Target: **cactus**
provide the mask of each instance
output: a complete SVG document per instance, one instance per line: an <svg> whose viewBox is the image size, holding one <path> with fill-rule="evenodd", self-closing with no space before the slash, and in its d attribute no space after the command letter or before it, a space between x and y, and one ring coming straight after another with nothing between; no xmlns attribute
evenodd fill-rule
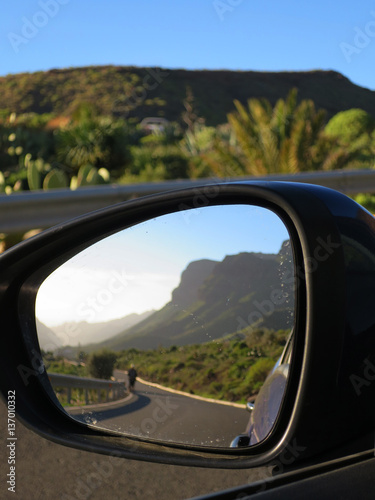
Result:
<svg viewBox="0 0 375 500"><path fill-rule="evenodd" d="M24 162L27 163L27 178L30 191L31 190L37 190L41 188L41 175L36 162L29 160L26 162L26 157Z"/></svg>
<svg viewBox="0 0 375 500"><path fill-rule="evenodd" d="M110 175L107 169L104 168L98 169L89 164L81 166L76 177L73 177L71 181L70 188L74 190L79 187L102 184L108 183L110 179Z"/></svg>
<svg viewBox="0 0 375 500"><path fill-rule="evenodd" d="M77 189L78 185L78 180L77 176L73 176L71 179L70 185L70 189L73 190Z"/></svg>
<svg viewBox="0 0 375 500"><path fill-rule="evenodd" d="M62 170L58 168L51 169L51 165L45 162L40 158L32 160L32 154L26 154L24 158L20 159L20 167L26 169L26 175L28 188L32 191L41 189L46 190L61 188L69 188L73 190L83 186L89 186L108 183L110 180L110 174L108 170L104 168L99 169L89 164L80 167L77 176L72 177L70 183L66 173ZM10 194L13 192L20 191L27 187L23 183L23 178L17 180L13 186L7 185L3 174L0 170L0 193Z"/></svg>
<svg viewBox="0 0 375 500"><path fill-rule="evenodd" d="M99 184L101 179L102 179L98 172L98 169L94 167L93 167L88 174L87 177L86 181L88 185L94 185Z"/></svg>
<svg viewBox="0 0 375 500"><path fill-rule="evenodd" d="M20 179L18 180L17 180L12 189L13 192L17 192L22 191L22 180Z"/></svg>
<svg viewBox="0 0 375 500"><path fill-rule="evenodd" d="M78 172L77 179L77 187L81 187L83 186L90 185L90 183L88 180L88 178L92 169L94 168L92 165L88 164L80 167ZM94 174L91 174L91 179L93 175Z"/></svg>
<svg viewBox="0 0 375 500"><path fill-rule="evenodd" d="M5 179L3 174L0 170L0 193L1 193L5 192L5 187L6 189L5 183Z"/></svg>
<svg viewBox="0 0 375 500"><path fill-rule="evenodd" d="M68 187L69 183L68 179L66 175L63 171L56 169L52 169L47 175L44 180L43 185L43 189L45 190L61 188L65 188Z"/></svg>
<svg viewBox="0 0 375 500"><path fill-rule="evenodd" d="M99 182L100 184L105 183L109 183L110 181L110 175L109 171L105 168L100 168L98 171L98 173L103 180L105 182Z"/></svg>

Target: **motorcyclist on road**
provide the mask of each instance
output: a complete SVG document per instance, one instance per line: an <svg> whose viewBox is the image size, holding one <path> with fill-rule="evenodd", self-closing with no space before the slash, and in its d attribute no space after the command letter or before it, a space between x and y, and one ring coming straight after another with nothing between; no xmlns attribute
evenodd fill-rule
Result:
<svg viewBox="0 0 375 500"><path fill-rule="evenodd" d="M129 388L130 392L133 392L137 375L137 372L134 366L134 364L132 364L130 370L129 368L128 372Z"/></svg>

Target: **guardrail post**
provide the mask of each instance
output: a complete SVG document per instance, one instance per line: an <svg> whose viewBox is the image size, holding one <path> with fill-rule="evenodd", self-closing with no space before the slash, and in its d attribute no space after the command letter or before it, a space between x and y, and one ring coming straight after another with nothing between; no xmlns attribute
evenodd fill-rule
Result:
<svg viewBox="0 0 375 500"><path fill-rule="evenodd" d="M48 374L52 386L58 393L57 389L64 388L62 394L67 394L67 404L71 404L72 400L72 389L78 389L78 394L76 403L81 404L84 396L85 405L96 404L92 399L96 390L98 403L113 401L122 397L127 393L125 383L117 381L115 382L106 380L92 379L83 377L51 373ZM57 393L57 395L60 400L60 396Z"/></svg>

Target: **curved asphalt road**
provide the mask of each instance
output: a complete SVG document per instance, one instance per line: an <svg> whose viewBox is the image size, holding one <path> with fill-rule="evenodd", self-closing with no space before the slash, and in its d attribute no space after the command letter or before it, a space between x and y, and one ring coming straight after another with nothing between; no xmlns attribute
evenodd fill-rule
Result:
<svg viewBox="0 0 375 500"><path fill-rule="evenodd" d="M203 446L213 446L228 447L234 437L244 431L248 422L249 416L245 409L202 400L168 391L158 387L152 387L137 380L134 393L122 403L105 405L90 412L90 420L100 427L141 437L148 437L154 439ZM78 416L74 410L72 415L79 420L87 421L87 410L82 410L86 412ZM118 380L125 377L120 371L114 374Z"/></svg>

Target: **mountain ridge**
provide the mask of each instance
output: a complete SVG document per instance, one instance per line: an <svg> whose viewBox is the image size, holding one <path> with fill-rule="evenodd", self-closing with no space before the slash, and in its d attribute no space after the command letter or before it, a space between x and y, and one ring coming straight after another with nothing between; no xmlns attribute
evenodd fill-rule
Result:
<svg viewBox="0 0 375 500"><path fill-rule="evenodd" d="M57 326L49 327L37 318L37 329L39 341L42 349L54 351L56 349L64 348L63 346L68 345L71 347L76 347L83 344L103 342L108 338L114 337L117 333L133 326L138 322L142 321L155 312L153 310L140 313L133 313L121 318L111 320L106 322L90 323L86 321L63 323Z"/></svg>
<svg viewBox="0 0 375 500"><path fill-rule="evenodd" d="M214 265L211 273L207 273L203 282L193 293L183 294L176 293L180 287L184 288L185 282L190 280L189 273L189 266L183 271L180 285L174 291L170 302L141 322L114 337L96 345L96 349L104 347L117 351L130 348L153 349L161 345L165 346L201 343L220 338L249 326L254 322L260 326L277 330L288 329L292 305L279 296L274 303L270 300L274 295L283 293L291 298L293 283L283 284L280 269L281 254L242 253L228 256ZM284 247L281 251L286 255ZM201 261L195 261L195 266Z"/></svg>
<svg viewBox="0 0 375 500"><path fill-rule="evenodd" d="M68 115L72 113L79 102L90 101L95 103L101 113L122 116L125 108L127 118L136 118L140 120L148 116L157 116L164 117L171 121L181 121L181 116L184 110L183 102L186 97L187 88L191 89L199 116L205 119L207 125L216 125L226 122L226 115L234 109L233 100L237 99L244 103L250 98L266 98L273 104L280 98L285 98L292 87L298 88L298 99L313 99L317 108L326 109L328 118L341 111L352 108L361 108L375 117L375 92L352 83L347 77L333 70L289 71L272 72L220 70L194 70L128 66L108 66L56 69L31 73L22 73L0 77L0 109L6 109L10 112L23 113L29 112ZM135 104L134 109L127 109L131 105Z"/></svg>

